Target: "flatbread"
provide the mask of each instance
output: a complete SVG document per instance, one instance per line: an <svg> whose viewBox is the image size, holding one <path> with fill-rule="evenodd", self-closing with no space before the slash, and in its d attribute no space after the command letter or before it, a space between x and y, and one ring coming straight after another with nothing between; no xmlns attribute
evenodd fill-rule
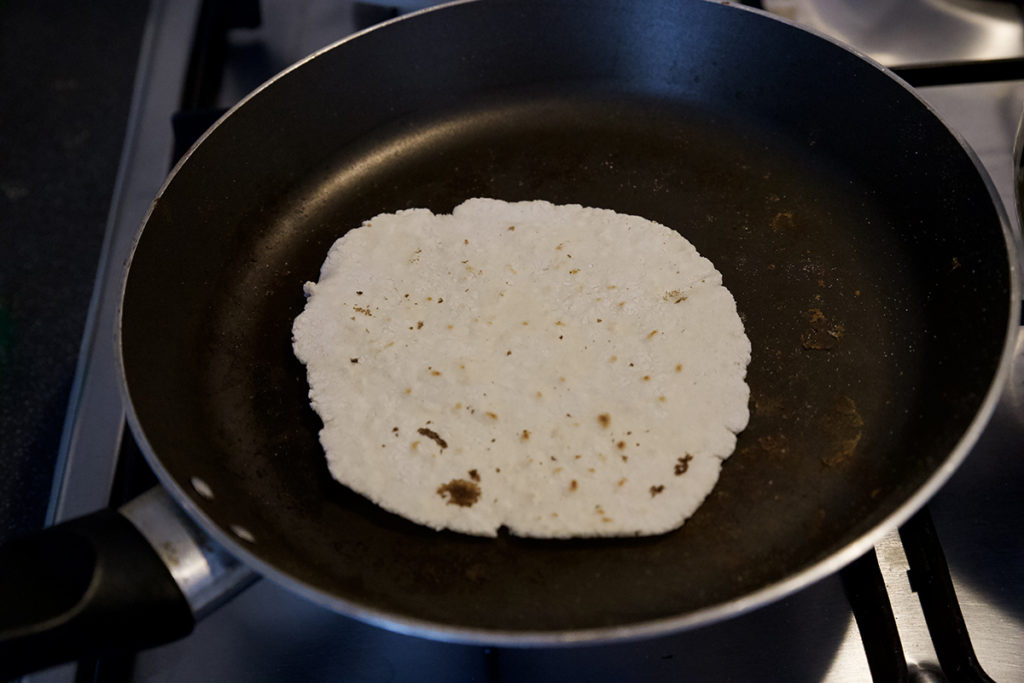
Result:
<svg viewBox="0 0 1024 683"><path fill-rule="evenodd" d="M331 247L317 283L306 283L307 304L292 328L295 354L307 367L311 404L325 424L319 436L334 478L388 510L433 528L493 537L503 525L514 535L552 538L659 534L680 526L707 497L748 418L746 372L751 350L733 299L713 265L676 231L642 218L576 205L472 199L443 215L419 208L380 215L345 234Z"/></svg>

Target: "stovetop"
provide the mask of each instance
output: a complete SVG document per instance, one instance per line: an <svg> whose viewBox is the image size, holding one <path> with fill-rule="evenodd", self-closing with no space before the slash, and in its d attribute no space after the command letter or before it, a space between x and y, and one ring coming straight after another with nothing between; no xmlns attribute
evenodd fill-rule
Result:
<svg viewBox="0 0 1024 683"><path fill-rule="evenodd" d="M771 606L700 630L629 643L569 649L488 648L433 642L371 627L312 605L263 580L200 623L189 638L130 658L69 665L28 677L30 681L177 681L398 680L495 681L545 680L840 681L871 680L868 658L839 577L832 576ZM80 366L63 441L49 519L57 522L109 504L148 481L124 430L111 335L121 269L136 229L167 174L175 145L171 120L182 137L196 132L265 79L309 53L371 23L432 3L415 0L372 3L343 0L263 0L254 16L251 3L208 0L154 0L141 53L133 109ZM909 67L905 74L923 83L962 80L954 65L973 65L964 83L919 88L921 96L970 143L992 177L1015 227L1013 140L1024 104L1024 79L1024 55L1024 25L1017 2L911 0L765 0L757 5L849 42L887 66ZM1024 538L1019 531L1024 512L1024 365L1020 363L992 422L962 468L929 505L978 660L989 676L998 681L1024 680ZM904 653L917 680L942 680L919 603L908 582L906 559L895 531L875 548L895 611Z"/></svg>

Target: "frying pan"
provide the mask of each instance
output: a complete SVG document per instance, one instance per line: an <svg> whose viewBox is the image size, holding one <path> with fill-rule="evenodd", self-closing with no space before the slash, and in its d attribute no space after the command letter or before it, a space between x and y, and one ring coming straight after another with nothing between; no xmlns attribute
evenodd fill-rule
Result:
<svg viewBox="0 0 1024 683"><path fill-rule="evenodd" d="M201 534L255 571L330 609L399 631L459 642L510 644L602 642L700 626L761 606L843 567L926 502L965 457L991 412L1008 372L1020 310L1013 238L989 180L961 139L891 73L835 43L759 12L712 2L490 0L458 3L385 24L319 52L261 87L221 120L176 168L150 209L127 270L118 335L131 430L159 479ZM652 538L551 541L438 533L386 513L331 479L316 435L321 425L308 404L304 369L291 354L290 324L304 306L302 283L314 279L331 242L376 213L418 206L442 212L473 196L574 203L643 216L677 229L716 265L733 294L752 343L750 422L708 500L680 530ZM4 624L6 641L21 647L46 637L43 627ZM178 604L163 631L188 630L191 616ZM137 560L146 587L170 579ZM144 627L132 625L133 646L149 644ZM120 529L121 545L134 545L132 529Z"/></svg>

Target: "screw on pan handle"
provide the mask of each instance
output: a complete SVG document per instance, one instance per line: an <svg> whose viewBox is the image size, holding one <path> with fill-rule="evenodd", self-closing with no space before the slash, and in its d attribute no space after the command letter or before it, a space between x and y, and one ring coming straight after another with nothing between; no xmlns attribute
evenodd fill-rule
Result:
<svg viewBox="0 0 1024 683"><path fill-rule="evenodd" d="M138 650L172 641L189 634L196 623L192 610L164 562L134 525L117 511L101 510L0 547L0 681L90 655Z"/></svg>

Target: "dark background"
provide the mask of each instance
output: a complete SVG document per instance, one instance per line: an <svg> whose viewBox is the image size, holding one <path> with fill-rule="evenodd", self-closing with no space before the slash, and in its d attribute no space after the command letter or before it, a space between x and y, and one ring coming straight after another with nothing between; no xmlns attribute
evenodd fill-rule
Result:
<svg viewBox="0 0 1024 683"><path fill-rule="evenodd" d="M0 0L0 543L43 525L54 467L130 109L133 81L149 3L138 0Z"/></svg>

